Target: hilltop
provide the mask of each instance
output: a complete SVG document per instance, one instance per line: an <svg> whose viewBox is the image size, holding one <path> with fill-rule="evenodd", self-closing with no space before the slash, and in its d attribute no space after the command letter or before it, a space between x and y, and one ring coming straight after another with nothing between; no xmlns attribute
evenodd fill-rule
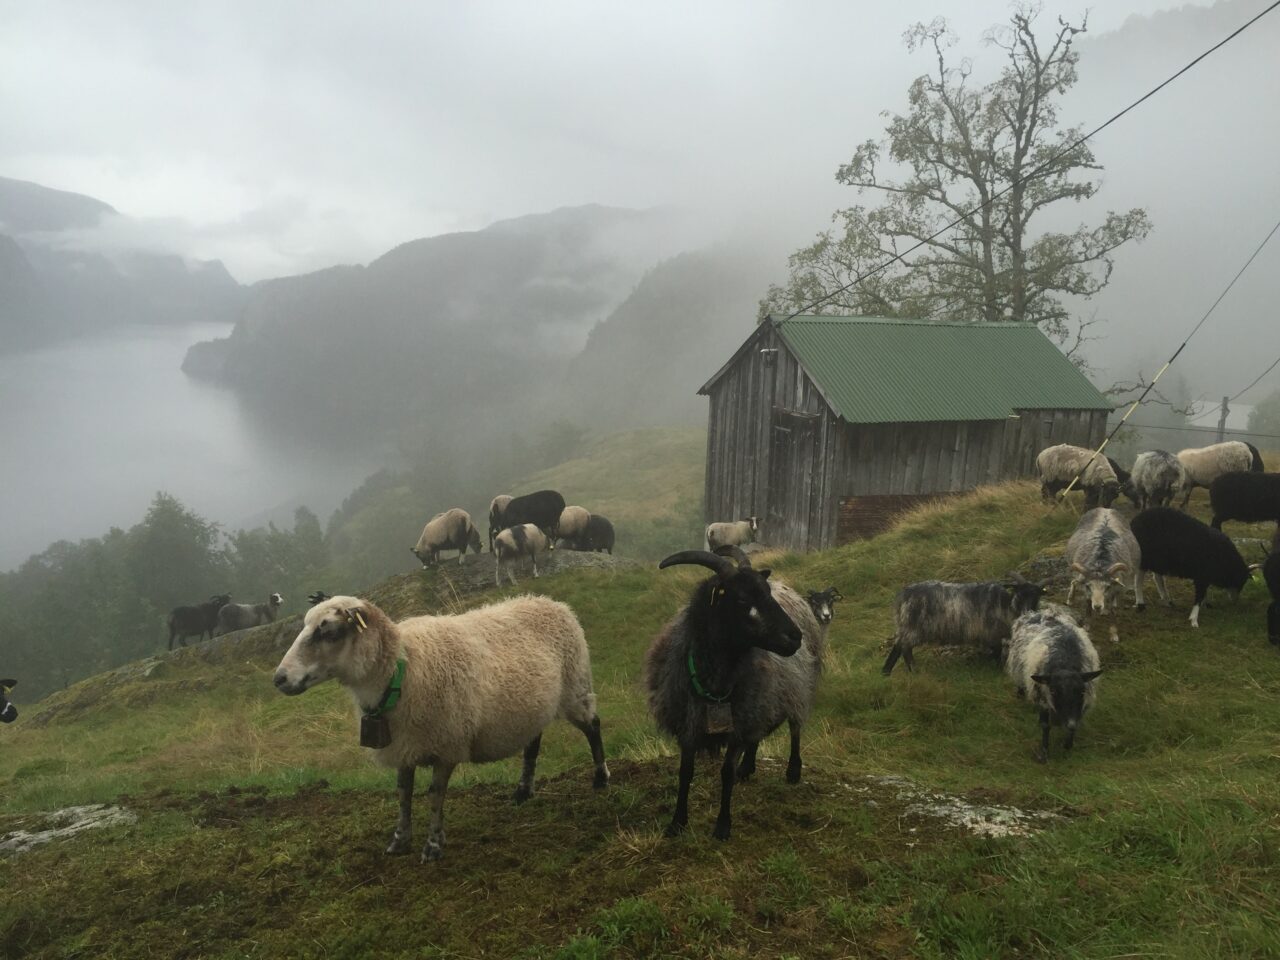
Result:
<svg viewBox="0 0 1280 960"><path fill-rule="evenodd" d="M896 588L921 577L998 577L1059 549L1075 523L1075 511L1043 507L1031 483L986 489L914 512L882 537L817 554L765 556L777 576L805 590L835 583L843 590L816 715L805 736L805 782L789 789L773 761L735 795L735 835L725 846L709 839L716 779L712 760L699 764L689 835L673 842L660 838L676 783L671 745L655 736L638 685L641 651L698 578L697 572L634 567L578 571L539 580L537 590L572 604L588 634L614 782L605 796L591 795L587 759L577 732L558 724L545 735L537 797L517 810L508 801L519 761L460 769L449 796L450 849L434 867L380 855L394 820L394 785L357 748L348 699L331 684L290 699L271 690L270 672L299 627L295 619L85 681L34 706L0 736L0 831L39 824L32 811L93 802L121 803L139 820L28 853L7 863L7 887L22 893L0 905L0 948L6 955L219 956L566 956L1107 956L1137 952L1190 957L1270 955L1280 947L1275 731L1280 721L1280 661L1264 640L1265 593L1252 587L1235 606L1216 597L1197 632L1186 625L1190 586L1175 583L1176 607L1119 614L1120 644L1099 643L1106 679L1072 756L1034 765L1035 717L992 664L923 650L916 673L879 676ZM927 796L943 791L996 811L1016 808L1036 815L1030 836L979 836L936 816ZM441 602L429 576L415 573L389 579L367 593L394 616L478 604L511 589ZM776 758L787 746L776 737L763 752Z"/></svg>

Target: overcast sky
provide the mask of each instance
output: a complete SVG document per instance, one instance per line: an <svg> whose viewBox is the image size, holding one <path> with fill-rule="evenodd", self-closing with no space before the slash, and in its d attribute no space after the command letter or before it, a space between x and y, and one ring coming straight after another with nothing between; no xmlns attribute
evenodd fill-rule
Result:
<svg viewBox="0 0 1280 960"><path fill-rule="evenodd" d="M401 241L560 206L594 202L620 205L703 204L732 219L735 211L762 212L802 239L823 226L830 211L852 200L831 178L857 142L880 133L879 110L902 108L906 83L929 66L923 55L908 56L899 39L909 23L947 12L964 50L982 56L982 31L1008 18L1005 0L866 2L524 2L496 3L145 2L127 3L0 0L0 174L93 195L142 222L127 239L221 259L241 281L370 259ZM1108 0L1090 13L1091 36L1115 29L1128 17L1183 5L1165 0ZM1079 15L1086 6L1049 4L1045 15Z"/></svg>

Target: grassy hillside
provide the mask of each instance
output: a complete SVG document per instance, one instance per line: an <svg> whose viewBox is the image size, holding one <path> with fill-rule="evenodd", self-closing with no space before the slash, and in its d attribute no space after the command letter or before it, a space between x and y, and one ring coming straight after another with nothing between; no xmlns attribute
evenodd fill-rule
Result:
<svg viewBox="0 0 1280 960"><path fill-rule="evenodd" d="M816 715L805 736L805 781L789 788L775 759L735 793L734 837L725 845L710 839L718 781L712 760L699 763L687 836L665 841L677 771L670 744L655 736L638 684L642 651L699 577L694 569L586 571L539 581L537 588L574 606L588 634L614 781L605 795L593 795L586 747L577 731L557 723L544 738L537 797L517 809L510 802L518 761L460 769L447 804L449 844L445 860L432 865L381 856L396 817L393 778L362 756L345 696L331 684L290 699L271 690L270 674L297 622L256 630L230 646L198 648L78 685L32 708L0 735L0 832L39 824L31 812L85 802L122 802L139 822L64 841L8 861L0 911L0 956L603 957L607 956L982 957L1260 957L1280 954L1280 751L1280 658L1264 639L1265 590L1252 586L1237 605L1214 593L1197 632L1186 625L1190 586L1175 585L1175 607L1121 612L1117 645L1096 630L1106 675L1071 756L1033 764L1036 718L991 663L923 650L915 673L880 677L895 589L916 578L998 576L1064 541L1077 519L1072 510L1044 508L1029 483L982 491L914 514L882 538L818 554L769 558L778 576L803 589L835 584L843 590ZM982 838L923 815L896 779L1061 817L1034 837ZM368 595L398 616L421 610L435 597L418 573L388 580ZM784 740L775 737L762 753L785 757ZM424 839L426 802L420 797L417 838Z"/></svg>

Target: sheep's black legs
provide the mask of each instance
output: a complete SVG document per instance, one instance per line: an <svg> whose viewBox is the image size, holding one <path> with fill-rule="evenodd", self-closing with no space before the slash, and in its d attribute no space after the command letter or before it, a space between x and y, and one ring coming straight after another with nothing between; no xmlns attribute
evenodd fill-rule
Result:
<svg viewBox="0 0 1280 960"><path fill-rule="evenodd" d="M397 795L399 802L399 819L391 842L386 851L387 854L396 855L408 853L411 847L412 827L411 815L415 775L415 767L399 767L397 774Z"/></svg>
<svg viewBox="0 0 1280 960"><path fill-rule="evenodd" d="M730 837L731 825L731 801L736 772L735 768L741 748L740 744L732 738L727 745L721 771L721 792L720 807L715 827L712 836L719 840L726 840Z"/></svg>
<svg viewBox="0 0 1280 960"><path fill-rule="evenodd" d="M912 649L908 647L903 649L902 654L904 663L910 672L914 672L914 661Z"/></svg>
<svg viewBox="0 0 1280 960"><path fill-rule="evenodd" d="M593 783L593 788L598 790L607 787L609 776L609 772L606 764L599 719L597 714L587 723L574 723L585 735L589 743L595 768Z"/></svg>
<svg viewBox="0 0 1280 960"><path fill-rule="evenodd" d="M887 657L882 668L882 674L886 676L890 675L897 661L904 651L899 643L895 643Z"/></svg>
<svg viewBox="0 0 1280 960"><path fill-rule="evenodd" d="M449 780L455 765L438 762L432 768L432 779L428 790L431 812L427 842L422 853L423 862L440 859L445 842L445 833L443 825L443 806Z"/></svg>
<svg viewBox="0 0 1280 960"><path fill-rule="evenodd" d="M786 781L791 784L799 783L801 778L802 764L800 753L800 727L794 722L790 722L791 750L786 772Z"/></svg>
<svg viewBox="0 0 1280 960"><path fill-rule="evenodd" d="M1050 731L1050 715L1049 711L1041 709L1039 713L1039 718L1042 734L1041 744L1035 755L1035 759L1041 763L1047 763L1048 759L1048 754Z"/></svg>
<svg viewBox="0 0 1280 960"><path fill-rule="evenodd" d="M514 794L514 803L521 804L532 796L535 770L537 758L540 750L541 733L525 747L523 755L523 764L521 777Z"/></svg>
<svg viewBox="0 0 1280 960"><path fill-rule="evenodd" d="M1063 745L1065 750L1069 751L1072 749L1076 730L1074 727L1067 727Z"/></svg>
<svg viewBox="0 0 1280 960"><path fill-rule="evenodd" d="M756 758L758 746L758 742L747 742L744 747L743 756L742 760L737 769L737 781L742 782L748 780L754 773L756 769Z"/></svg>
<svg viewBox="0 0 1280 960"><path fill-rule="evenodd" d="M666 836L671 837L677 836L686 829L688 820L688 799L689 787L694 773L696 749L692 744L681 743L681 760L679 774L679 784L677 801L672 820L666 829Z"/></svg>
<svg viewBox="0 0 1280 960"><path fill-rule="evenodd" d="M1204 603L1209 584L1198 580L1195 584L1195 594L1194 603L1190 614L1189 621L1192 626L1198 628L1198 619L1200 607Z"/></svg>

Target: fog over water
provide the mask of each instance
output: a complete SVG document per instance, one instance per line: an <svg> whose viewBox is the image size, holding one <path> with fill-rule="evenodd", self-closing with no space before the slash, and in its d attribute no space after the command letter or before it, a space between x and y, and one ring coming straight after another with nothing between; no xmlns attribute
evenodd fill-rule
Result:
<svg viewBox="0 0 1280 960"><path fill-rule="evenodd" d="M203 324L175 328L135 327L102 338L74 340L46 349L0 357L0 449L5 450L0 502L27 505L24 509L5 508L5 537L0 542L0 569L10 569L55 540L99 536L111 525L127 527L139 521L157 489L170 492L196 511L233 528L256 525L271 517L287 520L300 502L316 510L322 518L370 471L354 450L338 461L286 437L269 437L242 411L234 393L188 378L179 367L189 344L228 332L222 326Z"/></svg>

